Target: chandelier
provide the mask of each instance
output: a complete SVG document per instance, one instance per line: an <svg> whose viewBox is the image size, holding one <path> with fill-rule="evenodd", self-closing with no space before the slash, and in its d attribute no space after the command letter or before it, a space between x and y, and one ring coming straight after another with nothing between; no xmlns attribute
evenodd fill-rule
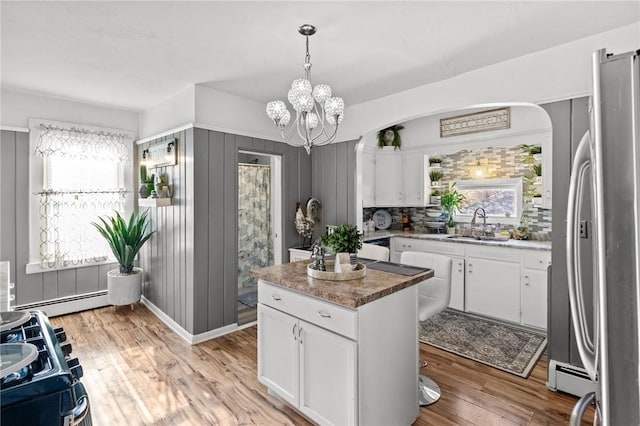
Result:
<svg viewBox="0 0 640 426"><path fill-rule="evenodd" d="M266 107L267 114L274 123L284 141L293 146L303 146L309 155L312 147L328 144L334 141L338 126L342 121L344 116L344 102L342 98L332 96L332 91L330 86L326 84L319 84L312 88L310 73L312 65L309 50L309 37L316 33L317 29L312 25L306 24L301 26L298 31L306 38L306 53L303 68L305 73L304 78L294 80L288 93L288 99L296 113L295 123L287 128L291 120L291 114L283 101L273 101L268 103ZM296 129L301 140L291 140L294 128Z"/></svg>

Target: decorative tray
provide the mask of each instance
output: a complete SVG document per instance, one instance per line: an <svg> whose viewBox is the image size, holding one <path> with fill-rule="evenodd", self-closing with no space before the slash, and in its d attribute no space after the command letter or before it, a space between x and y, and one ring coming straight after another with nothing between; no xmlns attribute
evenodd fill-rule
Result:
<svg viewBox="0 0 640 426"><path fill-rule="evenodd" d="M307 275L313 278L325 280L338 281L353 280L363 278L366 274L366 266L361 263L357 263L355 267L352 271L344 272L334 272L334 261L330 260L325 261L326 271L322 271L311 268L312 263L307 266Z"/></svg>

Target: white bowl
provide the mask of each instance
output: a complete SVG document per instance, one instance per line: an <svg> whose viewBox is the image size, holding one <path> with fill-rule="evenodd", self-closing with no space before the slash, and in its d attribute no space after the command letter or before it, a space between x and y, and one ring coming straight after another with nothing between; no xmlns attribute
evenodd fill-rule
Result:
<svg viewBox="0 0 640 426"><path fill-rule="evenodd" d="M426 208L425 213L428 217L440 217L442 213L442 210L440 209L427 209Z"/></svg>

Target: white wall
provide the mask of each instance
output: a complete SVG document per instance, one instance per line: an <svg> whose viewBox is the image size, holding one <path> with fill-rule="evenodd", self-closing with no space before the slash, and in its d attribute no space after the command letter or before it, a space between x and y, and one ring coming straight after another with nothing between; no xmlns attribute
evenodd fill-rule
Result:
<svg viewBox="0 0 640 426"><path fill-rule="evenodd" d="M139 131L140 139L146 138L164 133L188 124L193 124L195 121L195 85L190 85L181 92L159 104L140 113L139 122Z"/></svg>
<svg viewBox="0 0 640 426"><path fill-rule="evenodd" d="M591 93L591 56L594 51L603 48L614 53L622 53L640 48L640 22L573 42L480 69L443 81L346 108L345 119L338 133L339 140L351 140L394 124L431 114L455 110L478 104L523 102L542 103L588 95Z"/></svg>
<svg viewBox="0 0 640 426"><path fill-rule="evenodd" d="M195 106L196 122L198 127L251 137L277 141L281 141L275 127L266 114L266 105L261 103L249 100L204 86L197 85L195 95L196 101Z"/></svg>
<svg viewBox="0 0 640 426"><path fill-rule="evenodd" d="M19 92L6 89L2 89L1 94L0 126L7 128L28 128L28 118L35 118L76 123L95 126L126 130L138 134L138 111L128 111L76 102L62 99Z"/></svg>

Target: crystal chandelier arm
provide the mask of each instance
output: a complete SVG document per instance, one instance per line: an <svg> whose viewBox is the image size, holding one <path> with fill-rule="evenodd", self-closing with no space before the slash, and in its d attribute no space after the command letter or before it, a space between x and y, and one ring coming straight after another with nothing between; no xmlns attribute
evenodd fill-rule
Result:
<svg viewBox="0 0 640 426"><path fill-rule="evenodd" d="M267 103L267 114L274 122L283 140L293 146L304 147L309 155L313 145L324 145L335 141L337 129L342 121L344 113L344 102L342 98L332 96L331 86L323 83L313 87L311 83L311 58L309 50L309 37L317 32L313 25L305 24L300 27L298 32L305 37L305 61L303 66L305 78L294 80L288 93L287 97L296 112L296 124L290 123L290 114L283 101L275 101ZM296 142L290 141L293 134L294 126L301 140Z"/></svg>

